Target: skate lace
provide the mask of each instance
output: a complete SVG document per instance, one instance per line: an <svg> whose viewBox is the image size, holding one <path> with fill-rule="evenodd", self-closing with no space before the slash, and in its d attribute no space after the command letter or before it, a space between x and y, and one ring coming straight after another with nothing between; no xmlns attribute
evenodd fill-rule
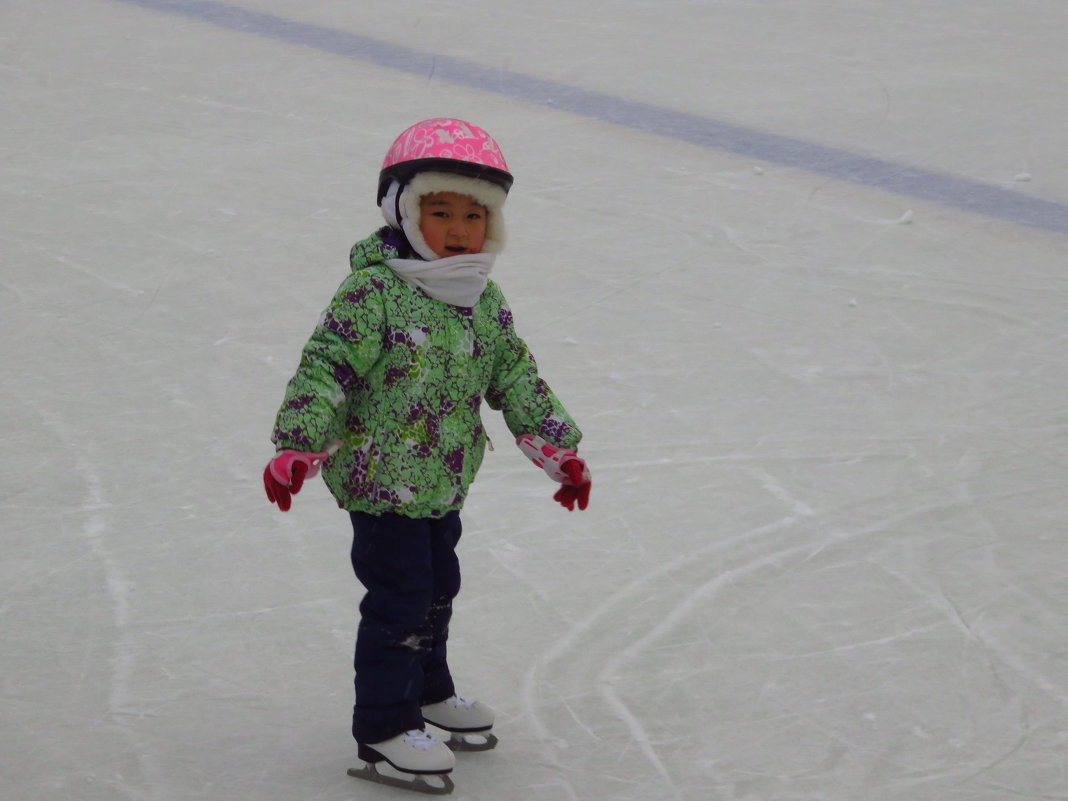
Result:
<svg viewBox="0 0 1068 801"><path fill-rule="evenodd" d="M405 743L410 744L416 748L425 751L429 750L440 742L437 738L432 736L424 730L410 730L405 733L403 740Z"/></svg>
<svg viewBox="0 0 1068 801"><path fill-rule="evenodd" d="M448 703L455 708L470 708L474 705L475 701L465 699L455 694L452 698L448 699Z"/></svg>

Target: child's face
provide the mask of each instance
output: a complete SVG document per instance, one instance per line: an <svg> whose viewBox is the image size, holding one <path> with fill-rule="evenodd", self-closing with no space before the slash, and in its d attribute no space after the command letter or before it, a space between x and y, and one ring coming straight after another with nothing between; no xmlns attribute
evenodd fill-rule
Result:
<svg viewBox="0 0 1068 801"><path fill-rule="evenodd" d="M420 230L428 246L440 258L470 253L480 253L485 241L488 211L469 196L449 192L427 194L421 198Z"/></svg>

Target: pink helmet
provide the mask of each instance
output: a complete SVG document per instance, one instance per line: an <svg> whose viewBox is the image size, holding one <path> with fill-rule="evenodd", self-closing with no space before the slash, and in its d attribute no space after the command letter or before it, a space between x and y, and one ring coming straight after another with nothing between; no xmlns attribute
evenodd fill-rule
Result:
<svg viewBox="0 0 1068 801"><path fill-rule="evenodd" d="M482 128L459 119L433 118L413 124L397 138L387 153L381 168L377 201L380 205L393 180L404 186L418 173L429 171L451 173L487 181L498 186L507 193L514 181L502 153L494 139Z"/></svg>

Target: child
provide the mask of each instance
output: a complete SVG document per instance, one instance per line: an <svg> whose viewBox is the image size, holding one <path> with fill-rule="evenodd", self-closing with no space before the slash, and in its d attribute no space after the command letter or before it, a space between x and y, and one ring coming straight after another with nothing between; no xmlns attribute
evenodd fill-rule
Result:
<svg viewBox="0 0 1068 801"><path fill-rule="evenodd" d="M382 163L377 200L387 224L351 249L351 269L305 345L297 372L290 381L271 437L279 451L263 472L267 498L285 512L306 478L321 472L338 505L349 512L354 530L351 558L356 576L366 589L356 643L353 733L367 767L352 774L393 784L374 769L383 760L405 774L439 774L448 786L454 759L446 745L426 732L425 722L454 733L448 745L463 746L462 733L482 733L481 749L493 747L493 712L486 705L457 697L446 659L448 623L461 580L455 548L461 534L459 511L482 460L487 438L479 413L483 401L501 412L522 451L561 485L554 498L568 509L586 509L591 483L586 463L574 453L582 433L537 371L534 359L516 331L503 293L487 276L506 239L502 209L513 180L496 142L480 127L454 119L430 119L411 126L398 137Z"/></svg>

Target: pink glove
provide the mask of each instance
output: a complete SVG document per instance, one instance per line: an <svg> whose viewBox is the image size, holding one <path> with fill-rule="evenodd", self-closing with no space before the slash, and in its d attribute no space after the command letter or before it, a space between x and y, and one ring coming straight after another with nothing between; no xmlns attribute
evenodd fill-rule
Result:
<svg viewBox="0 0 1068 801"><path fill-rule="evenodd" d="M516 443L523 452L537 466L543 469L550 478L562 484L561 488L554 494L554 500L572 512L577 502L579 510L585 510L588 504L592 480L590 472L584 460L571 450L557 447L547 442L542 438L532 434L524 434L517 438Z"/></svg>
<svg viewBox="0 0 1068 801"><path fill-rule="evenodd" d="M322 462L329 456L329 452L310 453L293 450L282 450L268 463L263 474L265 490L269 501L277 504L280 511L288 511L291 506L291 497L299 492L303 485L305 478L311 478L318 474Z"/></svg>

